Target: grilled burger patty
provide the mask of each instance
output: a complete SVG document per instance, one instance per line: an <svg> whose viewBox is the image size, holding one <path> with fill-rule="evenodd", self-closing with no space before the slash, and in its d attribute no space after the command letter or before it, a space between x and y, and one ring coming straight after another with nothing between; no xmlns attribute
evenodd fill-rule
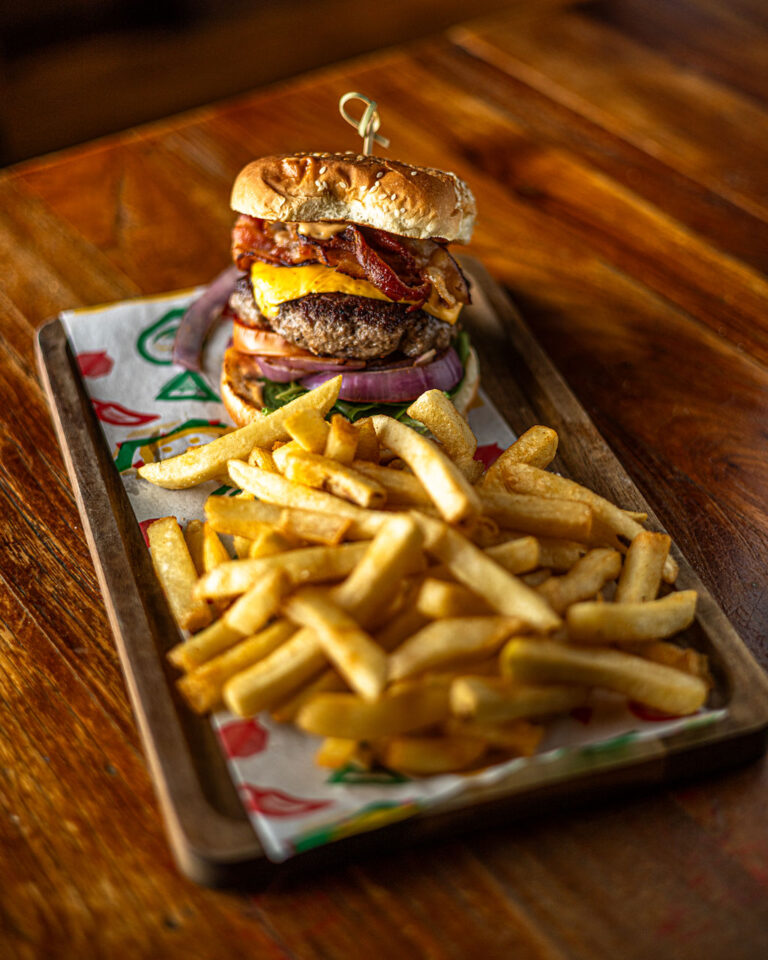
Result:
<svg viewBox="0 0 768 960"><path fill-rule="evenodd" d="M262 316L254 300L250 279L247 275L239 280L229 302L230 307L247 324L261 326L265 324L289 341L319 356L331 356L365 360L382 358L398 351L410 357L417 357L432 349L441 352L449 346L456 332L456 328L421 310L409 311L409 305L338 293L311 294L280 304L278 318L267 319Z"/></svg>

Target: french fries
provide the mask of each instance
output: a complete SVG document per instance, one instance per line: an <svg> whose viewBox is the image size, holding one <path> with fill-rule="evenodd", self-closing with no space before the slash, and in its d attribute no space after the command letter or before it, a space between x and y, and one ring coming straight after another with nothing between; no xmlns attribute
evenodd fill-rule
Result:
<svg viewBox="0 0 768 960"><path fill-rule="evenodd" d="M688 627L693 622L697 598L696 591L689 590L670 594L664 598L644 603L606 603L590 602L576 603L567 610L566 621L569 639L583 643L627 642L648 641L670 637Z"/></svg>
<svg viewBox="0 0 768 960"><path fill-rule="evenodd" d="M210 622L210 612L206 604L196 597L194 592L197 579L197 572L180 527L175 517L166 517L155 521L148 526L147 534L153 565L161 583L175 620L182 629L193 630L199 629Z"/></svg>
<svg viewBox="0 0 768 960"><path fill-rule="evenodd" d="M565 684L581 684L614 690L649 707L671 715L684 715L694 713L705 703L708 685L700 678L669 667L622 652L604 648L584 649L551 642L514 639L504 648L501 659L502 669L505 674L522 683Z"/></svg>
<svg viewBox="0 0 768 960"><path fill-rule="evenodd" d="M138 475L155 484L168 489L182 489L197 485L227 472L227 465L230 460L237 460L248 456L253 447L269 448L276 441L287 440L289 436L285 424L292 417L306 409L316 409L324 416L336 402L341 384L341 375L328 381L312 392L302 395L285 406L205 445L191 448L178 456L144 465L138 469Z"/></svg>
<svg viewBox="0 0 768 960"><path fill-rule="evenodd" d="M449 522L458 522L471 517L481 512L480 503L476 492L455 464L432 443L420 434L397 421L388 417L378 415L371 418L379 442L405 461L420 481L445 520Z"/></svg>
<svg viewBox="0 0 768 960"><path fill-rule="evenodd" d="M558 434L548 426L535 425L525 432L505 451L497 459L489 468L482 481L483 489L489 490L493 489L504 490L503 471L506 463L524 463L544 469L551 463L556 454L558 443Z"/></svg>
<svg viewBox="0 0 768 960"><path fill-rule="evenodd" d="M199 631L168 651L169 660L182 672L177 688L193 710L202 714L223 704L243 717L268 709L275 720L324 738L316 762L329 767L382 765L414 776L470 769L502 755L528 757L536 751L546 728L527 719L563 714L590 701L594 687L609 690L674 716L697 712L712 685L706 657L672 639L693 622L696 592L674 591L658 599L661 583L675 580L669 537L642 529L643 516L618 507L584 487L545 470L557 452L558 437L550 427L536 426L525 432L482 477L473 433L442 391L427 391L407 411L430 430L437 443L391 417L377 415L353 424L337 413L325 421L339 391L338 377L273 414L185 455L139 470L145 479L176 488L224 476L244 492L236 497L209 496L205 504L206 521L188 523L184 536L174 517L162 519L148 528L153 560L181 628ZM219 535L232 536L238 559L232 560Z"/></svg>

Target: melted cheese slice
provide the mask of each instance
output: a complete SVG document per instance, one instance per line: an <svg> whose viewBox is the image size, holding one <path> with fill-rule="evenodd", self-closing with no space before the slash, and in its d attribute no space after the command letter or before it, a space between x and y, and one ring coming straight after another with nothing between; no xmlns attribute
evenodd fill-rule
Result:
<svg viewBox="0 0 768 960"><path fill-rule="evenodd" d="M349 277L331 268L318 264L313 264L291 267L266 264L257 261L251 265L251 277L255 301L262 314L269 319L277 318L280 304L313 293L342 293L391 302L379 289L368 281ZM461 303L449 308L442 303L433 287L431 297L421 308L436 317L451 324L455 323L461 309Z"/></svg>

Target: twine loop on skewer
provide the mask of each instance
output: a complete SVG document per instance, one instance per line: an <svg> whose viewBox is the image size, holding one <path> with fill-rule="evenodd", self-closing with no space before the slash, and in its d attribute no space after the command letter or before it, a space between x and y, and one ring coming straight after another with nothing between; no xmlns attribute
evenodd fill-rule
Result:
<svg viewBox="0 0 768 960"><path fill-rule="evenodd" d="M358 134L364 139L363 152L368 155L373 152L374 143L378 143L385 148L389 147L389 139L377 133L381 123L377 108L377 102L357 92L351 91L343 95L339 101L339 110L342 117L357 130ZM359 121L345 111L345 105L353 100L362 101L366 106Z"/></svg>

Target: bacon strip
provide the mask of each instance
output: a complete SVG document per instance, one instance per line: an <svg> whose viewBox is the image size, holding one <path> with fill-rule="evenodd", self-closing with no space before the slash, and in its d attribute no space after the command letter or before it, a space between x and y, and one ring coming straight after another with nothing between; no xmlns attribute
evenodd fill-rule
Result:
<svg viewBox="0 0 768 960"><path fill-rule="evenodd" d="M418 309L429 297L433 286L448 305L470 302L468 285L461 269L442 244L429 240L414 240L349 223L344 231L322 241L299 234L296 224L271 222L241 214L233 230L233 257L239 269L247 271L255 260L277 265L294 266L312 263L320 263L355 278L368 280L392 300L412 302L412 310Z"/></svg>

